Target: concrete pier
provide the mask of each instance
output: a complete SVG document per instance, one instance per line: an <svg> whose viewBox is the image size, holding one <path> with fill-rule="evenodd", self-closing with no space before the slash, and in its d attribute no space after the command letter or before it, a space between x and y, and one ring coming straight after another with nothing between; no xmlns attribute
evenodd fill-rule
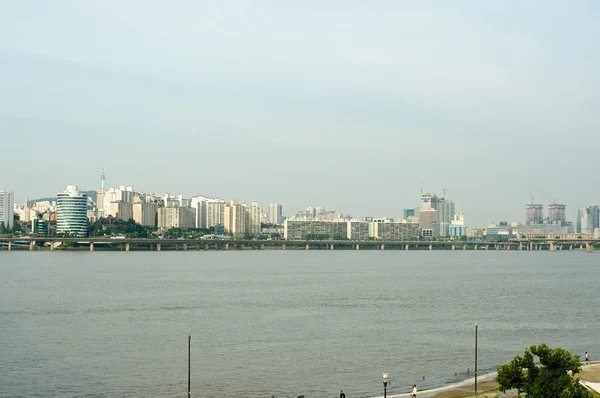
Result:
<svg viewBox="0 0 600 398"><path fill-rule="evenodd" d="M331 244L330 246L330 250L334 250L334 244Z"/></svg>
<svg viewBox="0 0 600 398"><path fill-rule="evenodd" d="M286 250L286 244L284 244L286 243L282 244L282 250Z"/></svg>
<svg viewBox="0 0 600 398"><path fill-rule="evenodd" d="M430 243L429 248L430 251L433 250L433 245L431 244Z"/></svg>
<svg viewBox="0 0 600 398"><path fill-rule="evenodd" d="M305 247L305 250L309 250L310 249L310 245L307 243Z"/></svg>
<svg viewBox="0 0 600 398"><path fill-rule="evenodd" d="M35 243L34 241L30 241L29 244L29 251L33 251L34 247L34 243Z"/></svg>
<svg viewBox="0 0 600 398"><path fill-rule="evenodd" d="M9 251L13 250L12 249L12 243L10 240L7 245L8 252Z"/></svg>
<svg viewBox="0 0 600 398"><path fill-rule="evenodd" d="M92 242L90 242L89 251L92 252L94 251L94 243Z"/></svg>
<svg viewBox="0 0 600 398"><path fill-rule="evenodd" d="M161 251L161 245L159 242L156 246L156 251Z"/></svg>
<svg viewBox="0 0 600 398"><path fill-rule="evenodd" d="M408 243L405 247L405 250L409 250L409 246Z"/></svg>
<svg viewBox="0 0 600 398"><path fill-rule="evenodd" d="M209 245L208 244L204 244L204 251L208 251L209 249Z"/></svg>
<svg viewBox="0 0 600 398"><path fill-rule="evenodd" d="M380 245L380 250L385 250L385 245L383 244Z"/></svg>
<svg viewBox="0 0 600 398"><path fill-rule="evenodd" d="M130 248L130 244L128 243L126 243L125 246L125 251L128 252L129 252Z"/></svg>

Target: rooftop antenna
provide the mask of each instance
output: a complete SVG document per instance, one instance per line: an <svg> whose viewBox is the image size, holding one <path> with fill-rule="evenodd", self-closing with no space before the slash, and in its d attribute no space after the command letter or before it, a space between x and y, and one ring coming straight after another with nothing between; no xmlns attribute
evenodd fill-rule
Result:
<svg viewBox="0 0 600 398"><path fill-rule="evenodd" d="M422 196L423 192L423 188L424 178L424 174L422 174L422 180L420 186L420 193Z"/></svg>
<svg viewBox="0 0 600 398"><path fill-rule="evenodd" d="M446 199L446 194L448 189L446 188L442 188L443 194L443 198Z"/></svg>
<svg viewBox="0 0 600 398"><path fill-rule="evenodd" d="M101 179L101 191L104 192L104 188L105 176L104 168L102 168Z"/></svg>

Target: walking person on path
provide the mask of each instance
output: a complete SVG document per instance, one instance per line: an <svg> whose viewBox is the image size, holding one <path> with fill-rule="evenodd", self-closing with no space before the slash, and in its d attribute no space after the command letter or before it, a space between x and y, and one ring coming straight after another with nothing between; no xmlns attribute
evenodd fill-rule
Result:
<svg viewBox="0 0 600 398"><path fill-rule="evenodd" d="M417 394L417 389L416 385L412 385L411 394L410 394L412 398L416 398Z"/></svg>
<svg viewBox="0 0 600 398"><path fill-rule="evenodd" d="M340 390L340 398L344 398L346 397L344 392L342 391L344 390Z"/></svg>
<svg viewBox="0 0 600 398"><path fill-rule="evenodd" d="M590 359L588 352L585 352L585 358L586 364L589 363Z"/></svg>

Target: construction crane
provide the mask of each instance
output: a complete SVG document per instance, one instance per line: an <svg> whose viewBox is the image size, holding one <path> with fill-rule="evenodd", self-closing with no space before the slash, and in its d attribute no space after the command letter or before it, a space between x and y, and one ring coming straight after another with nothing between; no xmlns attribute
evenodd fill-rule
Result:
<svg viewBox="0 0 600 398"><path fill-rule="evenodd" d="M534 201L534 197L531 186L530 184L530 192L531 200L531 204L532 204L536 203Z"/></svg>

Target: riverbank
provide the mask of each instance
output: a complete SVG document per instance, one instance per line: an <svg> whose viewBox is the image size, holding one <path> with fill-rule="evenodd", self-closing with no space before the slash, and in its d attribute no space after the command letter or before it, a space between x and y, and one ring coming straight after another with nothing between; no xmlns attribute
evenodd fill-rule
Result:
<svg viewBox="0 0 600 398"><path fill-rule="evenodd" d="M418 395L419 398L472 398L476 397L474 389L474 379L470 379L463 382L433 389L420 391ZM481 377L478 383L478 397L496 397L496 396L509 398L518 397L515 393L508 393L504 394L498 392L498 383L494 380L497 373L491 373ZM600 383L600 362L596 361L589 364L582 364L582 370L577 376L583 383L593 390L599 387L594 383ZM410 397L409 393L388 396L390 398ZM599 394L600 391L594 390Z"/></svg>

